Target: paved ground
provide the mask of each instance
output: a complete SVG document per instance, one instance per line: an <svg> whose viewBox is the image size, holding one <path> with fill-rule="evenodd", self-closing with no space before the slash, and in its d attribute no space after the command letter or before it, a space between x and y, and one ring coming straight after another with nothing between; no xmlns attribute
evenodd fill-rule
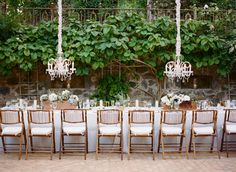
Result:
<svg viewBox="0 0 236 172"><path fill-rule="evenodd" d="M119 172L123 172L127 171L132 172L137 172L141 171L146 172L151 172L155 171L162 172L185 172L189 171L194 172L212 172L210 171L219 172L236 172L236 155L231 155L230 159L226 157L223 153L221 159L218 159L217 156L201 156L194 160L191 154L188 160L184 157L177 156L168 156L165 161L161 157L161 155L157 155L154 162L150 154L131 154L131 160L127 160L127 155L124 155L124 160L121 162L119 154L102 154L99 156L99 160L95 160L95 153L89 153L86 161L82 156L63 156L61 161L58 158L58 154L54 154L53 161L49 160L49 155L45 154L34 154L29 156L29 160L18 160L18 155L13 153L7 154L0 153L0 172L54 172L81 172L85 171L92 172L108 172L112 171Z"/></svg>

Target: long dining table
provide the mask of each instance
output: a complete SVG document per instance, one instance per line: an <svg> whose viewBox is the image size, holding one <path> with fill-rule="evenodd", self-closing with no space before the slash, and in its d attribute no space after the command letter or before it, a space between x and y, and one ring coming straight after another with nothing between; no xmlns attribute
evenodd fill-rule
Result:
<svg viewBox="0 0 236 172"><path fill-rule="evenodd" d="M157 107L105 107L94 107L87 109L87 116L88 138L88 151L93 153L96 149L96 145L97 123L97 110L102 109L121 109L123 112L123 144L124 152L127 152L128 148L128 114L129 110L140 109L144 109L153 110L154 112L154 134L155 138L154 140L155 150L157 150L160 122L160 116L162 109L163 108ZM56 146L56 150L59 151L60 138L61 120L61 111L59 110L53 110L54 114L55 136ZM220 143L221 139L223 122L224 120L224 116L225 112L224 107L211 107L207 109L213 109L218 111L217 120L218 143ZM189 142L192 117L192 110L187 110L186 113L186 136L187 142ZM26 109L24 110L23 110L26 133L27 133L28 122L27 119L27 109ZM37 139L36 144L42 145L46 143L45 139ZM2 146L2 144L0 141L0 145ZM7 108L3 108L1 109L5 109Z"/></svg>

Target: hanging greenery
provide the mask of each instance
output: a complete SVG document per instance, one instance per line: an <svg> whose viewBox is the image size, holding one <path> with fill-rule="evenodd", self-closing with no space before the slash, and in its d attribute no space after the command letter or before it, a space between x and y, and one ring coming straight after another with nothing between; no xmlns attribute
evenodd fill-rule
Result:
<svg viewBox="0 0 236 172"><path fill-rule="evenodd" d="M110 101L115 100L113 101L117 101L121 99L122 98L120 97L125 98L128 93L129 89L129 81L128 83L124 76L114 75L115 76L110 75L106 75L100 80L98 85L92 98L95 98L99 100Z"/></svg>

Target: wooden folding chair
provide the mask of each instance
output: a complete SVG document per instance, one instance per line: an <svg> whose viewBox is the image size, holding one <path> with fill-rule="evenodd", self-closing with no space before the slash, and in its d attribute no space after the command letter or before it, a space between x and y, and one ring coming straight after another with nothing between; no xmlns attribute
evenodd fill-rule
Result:
<svg viewBox="0 0 236 172"><path fill-rule="evenodd" d="M220 158L220 154L218 148L218 144L217 125L217 111L215 110L194 110L192 114L192 123L190 139L189 152L193 151L192 150L192 146L193 146L194 154L194 158L196 158L196 152L200 152L205 153L209 152L212 153L213 151L218 153L218 157ZM206 143L206 142L200 141L199 142L196 140L200 138L202 139L205 138L211 138L211 142ZM214 144L216 138L216 147L214 147ZM215 148L216 150L213 149Z"/></svg>
<svg viewBox="0 0 236 172"><path fill-rule="evenodd" d="M55 147L55 134L54 119L54 115L53 111L45 110L29 110L28 113L28 136L30 139L30 145L32 154L33 152L37 152L42 153L49 152L50 154L50 159L52 160L53 153L55 153L56 152ZM51 146L49 147L44 147L39 146L35 147L33 144L33 138L36 137L45 137L49 138L51 142Z"/></svg>
<svg viewBox="0 0 236 172"><path fill-rule="evenodd" d="M109 109L105 110L98 110L97 113L97 136L96 155L96 159L98 159L98 154L103 152L116 153L121 153L121 158L123 161L123 114L121 110L113 109ZM112 143L107 143L101 142L101 138L105 138L103 137L108 138L110 138L109 137L114 139ZM119 143L115 143L115 139L118 138L119 138Z"/></svg>
<svg viewBox="0 0 236 172"><path fill-rule="evenodd" d="M183 140L184 138L186 143L185 150L186 156L188 159L188 146L186 138L186 131L185 127L186 119L186 111L178 110L167 110L165 111L161 111L160 128L159 133L158 152L159 153L161 148L162 152L162 156L164 160L165 158L165 153L179 153L181 154L178 154L182 156L183 150ZM165 142L165 138L179 138L179 141L175 142L169 142L171 141ZM165 150L168 149L168 151Z"/></svg>
<svg viewBox="0 0 236 172"><path fill-rule="evenodd" d="M25 150L27 146L27 142L25 130L23 112L20 110L0 110L0 137L2 138L2 142L4 153L9 152L15 152L16 148L10 147L13 146L19 146L19 160L21 159L22 155L22 141L24 138L24 142ZM18 143L6 143L5 138L7 137L14 137L18 138Z"/></svg>
<svg viewBox="0 0 236 172"><path fill-rule="evenodd" d="M85 161L86 160L86 156L88 149L87 127L87 111L84 109L64 109L62 110L61 111L61 123L60 142L60 146L59 159L61 159L61 151L63 154L66 153L83 152L84 156ZM85 140L82 142L69 142L65 143L65 136L70 137L68 136L73 136L79 138L81 137Z"/></svg>
<svg viewBox="0 0 236 172"><path fill-rule="evenodd" d="M235 135L236 135L236 109L225 109L224 123L223 125L222 136L221 147L221 151L224 151L226 148L227 158L229 155L229 151L236 151L236 140L232 140L232 137L229 137ZM231 140L229 139L231 138Z"/></svg>
<svg viewBox="0 0 236 172"><path fill-rule="evenodd" d="M132 110L130 111L129 112L129 129L128 148L128 159L130 159L130 153L135 152L151 152L153 156L153 160L155 159L154 144L154 111L146 110ZM148 140L144 141L147 143L137 143L137 139L136 142L132 142L132 138L133 140L135 138L145 138Z"/></svg>

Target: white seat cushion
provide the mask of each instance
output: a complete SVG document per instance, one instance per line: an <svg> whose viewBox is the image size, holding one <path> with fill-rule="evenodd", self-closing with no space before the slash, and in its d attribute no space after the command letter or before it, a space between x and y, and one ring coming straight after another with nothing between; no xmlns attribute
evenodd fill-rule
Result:
<svg viewBox="0 0 236 172"><path fill-rule="evenodd" d="M86 129L84 125L84 127L82 126L77 127L73 126L67 126L63 127L63 132L67 134L67 135L74 134L82 134L83 135Z"/></svg>
<svg viewBox="0 0 236 172"><path fill-rule="evenodd" d="M34 127L36 128L32 128L31 131L31 135L48 135L52 133L52 128L50 127Z"/></svg>
<svg viewBox="0 0 236 172"><path fill-rule="evenodd" d="M182 128L180 127L168 126L164 126L166 127L162 127L162 133L166 135L180 135L182 132Z"/></svg>
<svg viewBox="0 0 236 172"><path fill-rule="evenodd" d="M116 135L120 133L121 131L121 127L119 126L101 126L100 125L99 130L102 135Z"/></svg>
<svg viewBox="0 0 236 172"><path fill-rule="evenodd" d="M135 135L147 135L151 134L152 130L152 127L148 126L143 127L139 126L132 126L131 128L130 126L131 133Z"/></svg>
<svg viewBox="0 0 236 172"><path fill-rule="evenodd" d="M194 132L198 135L209 135L214 133L213 128L214 127L210 126L208 127L195 127L193 128Z"/></svg>
<svg viewBox="0 0 236 172"><path fill-rule="evenodd" d="M74 134L81 134L83 135L86 129L86 125L85 122L77 123L73 123L63 122L63 132L67 134L67 135Z"/></svg>
<svg viewBox="0 0 236 172"><path fill-rule="evenodd" d="M236 133L236 125L226 125L226 132L229 133Z"/></svg>
<svg viewBox="0 0 236 172"><path fill-rule="evenodd" d="M4 127L2 131L2 135L15 135L16 136L22 132L22 127L17 127L11 126L13 127Z"/></svg>

